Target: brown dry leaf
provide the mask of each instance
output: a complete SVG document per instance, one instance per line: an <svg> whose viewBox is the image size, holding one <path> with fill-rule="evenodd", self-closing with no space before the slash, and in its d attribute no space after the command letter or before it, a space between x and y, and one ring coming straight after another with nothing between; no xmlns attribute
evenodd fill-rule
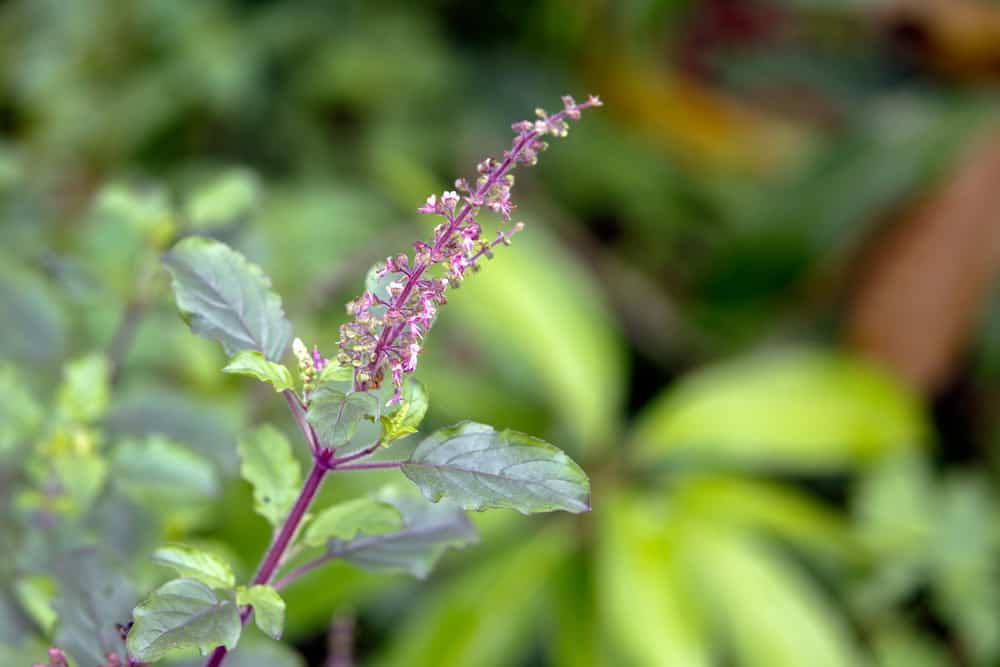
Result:
<svg viewBox="0 0 1000 667"><path fill-rule="evenodd" d="M1000 271L1000 129L970 145L944 182L903 219L899 220L876 244L861 270L863 278L853 300L848 325L850 343L864 354L891 367L915 387L928 394L937 392L950 380Z"/></svg>
<svg viewBox="0 0 1000 667"><path fill-rule="evenodd" d="M883 20L889 34L906 55L932 70L945 75L964 78L1000 78L1000 5L982 0L894 0L884 15Z"/></svg>

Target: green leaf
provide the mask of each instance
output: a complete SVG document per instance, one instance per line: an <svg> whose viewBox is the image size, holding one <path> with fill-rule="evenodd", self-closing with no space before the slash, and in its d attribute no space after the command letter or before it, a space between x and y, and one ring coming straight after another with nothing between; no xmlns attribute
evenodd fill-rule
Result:
<svg viewBox="0 0 1000 667"><path fill-rule="evenodd" d="M704 616L683 566L684 559L680 549L685 539L684 525L671 523L663 503L648 503L629 496L607 497L595 511L599 535L594 578L598 587L598 605L603 621L623 653L636 665L683 665L687 667L708 667L714 663Z"/></svg>
<svg viewBox="0 0 1000 667"><path fill-rule="evenodd" d="M130 226L140 231L155 247L159 247L170 239L176 228L176 222L168 191L161 187L129 187L125 185L117 184L104 188L98 196L97 205L99 213L116 217L122 220Z"/></svg>
<svg viewBox="0 0 1000 667"><path fill-rule="evenodd" d="M238 450L242 462L240 469L242 477L252 485L254 490L254 510L276 527L284 520L295 501L302 483L301 466L292 453L292 449L286 437L271 425L263 425L250 434L240 439Z"/></svg>
<svg viewBox="0 0 1000 667"><path fill-rule="evenodd" d="M259 352L251 350L245 350L236 354L224 368L223 372L254 377L263 382L271 383L275 391L279 393L294 387L293 376L286 366L269 361Z"/></svg>
<svg viewBox="0 0 1000 667"><path fill-rule="evenodd" d="M249 605L253 607L255 623L263 632L275 640L280 639L284 625L286 603L271 585L255 585L248 588L240 587L237 591L237 605L242 606Z"/></svg>
<svg viewBox="0 0 1000 667"><path fill-rule="evenodd" d="M155 563L174 569L180 576L197 580L213 588L229 589L235 586L235 577L229 564L217 556L186 545L174 544L158 548L151 556L151 560Z"/></svg>
<svg viewBox="0 0 1000 667"><path fill-rule="evenodd" d="M360 498L332 506L321 512L311 523L305 533L304 541L307 545L316 547L325 545L329 539L350 540L359 535L371 536L400 530L403 525L403 518L398 509L390 503L373 498Z"/></svg>
<svg viewBox="0 0 1000 667"><path fill-rule="evenodd" d="M92 447L76 449L60 449L50 454L49 461L61 488L61 494L70 500L69 508L78 515L83 514L93 503L101 493L108 478L109 466L108 461Z"/></svg>
<svg viewBox="0 0 1000 667"><path fill-rule="evenodd" d="M194 227L207 228L223 226L244 220L251 215L257 203L259 186L256 178L252 172L242 169L234 169L217 178L194 193L189 200L185 208L188 220Z"/></svg>
<svg viewBox="0 0 1000 667"><path fill-rule="evenodd" d="M382 444L387 445L398 439L416 432L428 409L429 401L427 391L423 384L411 376L407 376L403 386L402 400L397 409L390 415L381 417L383 427Z"/></svg>
<svg viewBox="0 0 1000 667"><path fill-rule="evenodd" d="M109 371L107 361L102 355L91 355L73 361L67 364L64 371L64 379L58 391L58 403L60 411L69 419L84 422L90 422L102 417L109 403Z"/></svg>
<svg viewBox="0 0 1000 667"><path fill-rule="evenodd" d="M52 602L55 592L55 583L52 577L45 575L35 575L22 578L16 581L14 588L20 603L23 609L46 635L51 635L58 618L52 606Z"/></svg>
<svg viewBox="0 0 1000 667"><path fill-rule="evenodd" d="M36 273L19 267L8 256L0 257L0 322L4 323L0 328L0 357L17 360L21 363L51 368L50 364L62 359L66 340L66 320L60 306L60 299Z"/></svg>
<svg viewBox="0 0 1000 667"><path fill-rule="evenodd" d="M548 630L548 625L539 623L539 616L525 610L543 611L546 593L551 581L565 565L574 544L566 532L555 525L463 572L428 595L422 595L400 625L395 626L390 640L370 664L374 667L458 667L526 664L538 641Z"/></svg>
<svg viewBox="0 0 1000 667"><path fill-rule="evenodd" d="M846 560L861 559L861 551L846 520L837 512L791 486L732 475L706 475L696 474L680 476L671 487L670 501L677 511L714 525L729 525L740 529L749 528L813 550L816 554L823 554Z"/></svg>
<svg viewBox="0 0 1000 667"><path fill-rule="evenodd" d="M56 568L57 596L52 606L59 617L54 643L74 657L81 664L104 664L109 650L113 650L123 659L123 651L116 649L122 644L116 624L126 624L136 600L135 592L122 573L121 564L110 562L92 546L69 551L58 558Z"/></svg>
<svg viewBox="0 0 1000 667"><path fill-rule="evenodd" d="M851 667L863 663L844 620L823 596L819 588L787 559L781 557L771 549L734 531L721 530L699 522L691 533L685 546L692 564L697 568L696 580L711 610L716 616L739 663L746 667L798 667L805 665L820 667Z"/></svg>
<svg viewBox="0 0 1000 667"><path fill-rule="evenodd" d="M498 432L489 426L470 422L463 422L455 426L437 431L418 445L401 469L433 503L447 496L465 509L510 508L525 514L561 510L577 513L589 511L589 481L582 469L559 449L537 438L509 430Z"/></svg>
<svg viewBox="0 0 1000 667"><path fill-rule="evenodd" d="M116 482L126 488L131 495L141 498L189 500L215 496L220 490L218 475L211 462L188 448L159 435L152 435L143 440L125 439L111 451L112 472Z"/></svg>
<svg viewBox="0 0 1000 667"><path fill-rule="evenodd" d="M323 446L330 448L336 448L349 442L353 436L359 423L366 418L379 419L381 404L373 392L344 392L329 383L319 387L312 396L307 415L308 422L315 428Z"/></svg>
<svg viewBox="0 0 1000 667"><path fill-rule="evenodd" d="M222 344L227 355L232 356L243 350L256 350L272 361L279 361L284 354L292 334L291 324L285 319L280 297L271 290L271 283L261 269L221 242L199 237L190 237L178 242L163 260L173 279L172 284L178 308L194 333Z"/></svg>
<svg viewBox="0 0 1000 667"><path fill-rule="evenodd" d="M28 388L20 379L12 366L0 363L0 457L13 450L36 432L42 421L43 415L42 408L34 398Z"/></svg>
<svg viewBox="0 0 1000 667"><path fill-rule="evenodd" d="M764 356L719 365L693 374L655 400L642 417L632 438L639 458L646 463L680 456L719 459L737 463L811 471L836 469L852 464L869 462L890 450L904 450L927 442L928 430L922 408L917 398L883 372L844 355L815 351L798 352Z"/></svg>
<svg viewBox="0 0 1000 667"><path fill-rule="evenodd" d="M989 480L972 472L947 478L940 495L939 508L939 522L934 541L931 583L932 603L953 626L960 642L975 664L995 664L1000 653L1000 535L995 529L998 510Z"/></svg>
<svg viewBox="0 0 1000 667"><path fill-rule="evenodd" d="M436 562L448 548L463 548L478 541L476 531L463 511L447 501L432 504L414 492L404 492L392 486L379 491L378 499L393 506L402 517L402 528L398 531L381 535L358 537L350 541L330 540L327 546L327 553L364 569L381 572L405 572L422 579L428 575Z"/></svg>
<svg viewBox="0 0 1000 667"><path fill-rule="evenodd" d="M196 649L203 655L220 645L230 649L236 646L241 633L241 624L238 607L229 597L218 598L213 590L200 581L182 578L168 582L155 591L133 611L134 624L128 636L127 643L129 654L139 662L154 662L176 651Z"/></svg>

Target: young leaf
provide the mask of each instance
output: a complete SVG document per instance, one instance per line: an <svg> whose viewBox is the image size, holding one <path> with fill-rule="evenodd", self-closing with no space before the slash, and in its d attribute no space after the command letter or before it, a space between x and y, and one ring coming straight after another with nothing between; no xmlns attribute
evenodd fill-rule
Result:
<svg viewBox="0 0 1000 667"><path fill-rule="evenodd" d="M259 352L252 350L245 350L236 354L224 368L223 372L254 377L263 382L271 383L275 391L279 393L294 386L294 382L291 372L283 365L269 361Z"/></svg>
<svg viewBox="0 0 1000 667"><path fill-rule="evenodd" d="M301 482L301 470L299 462L293 456L291 447L286 437L271 425L263 425L250 434L240 439L238 448L241 461L240 473L254 488L254 511L264 517L274 526L279 525L294 504Z"/></svg>
<svg viewBox="0 0 1000 667"><path fill-rule="evenodd" d="M537 438L509 430L498 432L489 426L470 422L463 422L455 426L439 430L419 444L401 469L433 503L444 497L450 498L466 509L510 508L525 514L561 510L577 513L589 510L589 481L583 470L559 449Z"/></svg>
<svg viewBox="0 0 1000 667"><path fill-rule="evenodd" d="M381 417L383 428L382 443L386 446L398 439L416 432L427 411L429 401L427 392L423 384L411 376L407 376L403 388L403 399L397 410L390 415Z"/></svg>
<svg viewBox="0 0 1000 667"><path fill-rule="evenodd" d="M326 509L315 518L306 531L304 541L307 545L315 547L324 545L329 539L351 540L359 534L371 536L400 530L403 526L403 518L397 507L387 502L365 497L338 504Z"/></svg>
<svg viewBox="0 0 1000 667"><path fill-rule="evenodd" d="M237 590L237 605L241 607L248 605L253 606L255 623L263 632L275 640L280 639L283 631L286 605L284 601L273 587L268 585L254 585L249 588L241 587Z"/></svg>
<svg viewBox="0 0 1000 667"><path fill-rule="evenodd" d="M188 546L176 544L162 547L158 549L152 554L151 559L155 563L172 568L181 576L199 581L213 588L229 589L235 586L235 577L229 564L219 557Z"/></svg>
<svg viewBox="0 0 1000 667"><path fill-rule="evenodd" d="M381 535L361 537L346 541L330 540L327 547L327 553L367 570L383 572L406 572L417 578L425 578L443 553L449 548L463 548L479 541L475 529L463 511L447 501L436 504L429 503L418 494L403 492L389 486L378 494L379 500L391 504L403 517L403 526L398 531Z"/></svg>
<svg viewBox="0 0 1000 667"><path fill-rule="evenodd" d="M272 361L278 361L283 355L291 337L292 326L284 316L280 297L272 291L270 281L261 269L221 242L199 237L189 237L179 242L163 259L173 278L172 285L179 310L194 333L221 343L229 357L243 350L256 350Z"/></svg>
<svg viewBox="0 0 1000 667"><path fill-rule="evenodd" d="M380 403L372 392L344 392L329 384L319 387L313 395L307 415L308 421L316 430L321 442L325 447L336 448L350 441L354 434L360 421L369 416L377 420L380 413Z"/></svg>
<svg viewBox="0 0 1000 667"><path fill-rule="evenodd" d="M230 650L235 646L241 634L241 623L238 608L232 599L217 597L213 590L200 581L182 578L168 582L155 591L133 611L134 624L128 636L127 645L130 656L140 662L154 662L175 651L196 648L203 656L220 644Z"/></svg>

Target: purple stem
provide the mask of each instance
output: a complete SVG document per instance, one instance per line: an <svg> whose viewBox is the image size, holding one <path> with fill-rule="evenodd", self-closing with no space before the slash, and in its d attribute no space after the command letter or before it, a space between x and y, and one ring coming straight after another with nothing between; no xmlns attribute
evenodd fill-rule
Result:
<svg viewBox="0 0 1000 667"><path fill-rule="evenodd" d="M382 444L381 438L368 447L358 452L346 456L342 458L336 458L331 462L331 466L335 468L340 467L341 464L349 462L367 456L377 450Z"/></svg>
<svg viewBox="0 0 1000 667"><path fill-rule="evenodd" d="M307 510L314 498L325 476L331 470L330 463L333 454L332 450L323 450L317 453L313 467L297 499L276 538L270 547L250 585L261 585L270 583ZM216 648L204 667L219 667L223 662L228 652L224 645ZM248 606L241 611L241 622L245 625L253 610Z"/></svg>
<svg viewBox="0 0 1000 667"><path fill-rule="evenodd" d="M314 456L318 455L322 448L319 442L318 436L313 428L307 421L304 408L298 396L292 391L287 389L282 392L299 427L306 439Z"/></svg>
<svg viewBox="0 0 1000 667"><path fill-rule="evenodd" d="M379 469L397 468L407 462L403 461L377 461L373 462L367 462L348 465L337 466L336 470L356 470Z"/></svg>

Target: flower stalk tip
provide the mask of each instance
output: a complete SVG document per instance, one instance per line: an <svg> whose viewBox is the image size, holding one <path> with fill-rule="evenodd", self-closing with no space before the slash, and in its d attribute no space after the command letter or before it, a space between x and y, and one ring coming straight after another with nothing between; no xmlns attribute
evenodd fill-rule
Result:
<svg viewBox="0 0 1000 667"><path fill-rule="evenodd" d="M569 132L569 121L578 120L584 109L603 105L593 94L580 104L569 96L562 97L563 109L551 115L541 108L535 110L536 119L517 122L511 125L515 135L510 148L498 159L488 156L477 165L475 181L458 178L453 189L428 196L418 213L441 217L430 242L416 241L412 258L405 254L389 257L376 273L379 280L391 277L383 296L369 290L346 305L352 320L341 327L338 363L354 368L354 389L360 391L373 389L379 386L388 369L396 390L389 404L399 403L404 375L416 369L423 338L433 323L439 308L447 303L446 290L460 286L468 273L479 271L481 258L492 259L494 249L500 245L509 245L513 236L525 228L521 221L507 230L500 230L493 239L484 238L478 218L483 209L499 215L502 222L509 222L515 206L510 194L515 182L512 172L518 165L531 166L537 163L539 154L547 148L546 137L564 138ZM436 276L430 274L433 267L441 267Z"/></svg>

